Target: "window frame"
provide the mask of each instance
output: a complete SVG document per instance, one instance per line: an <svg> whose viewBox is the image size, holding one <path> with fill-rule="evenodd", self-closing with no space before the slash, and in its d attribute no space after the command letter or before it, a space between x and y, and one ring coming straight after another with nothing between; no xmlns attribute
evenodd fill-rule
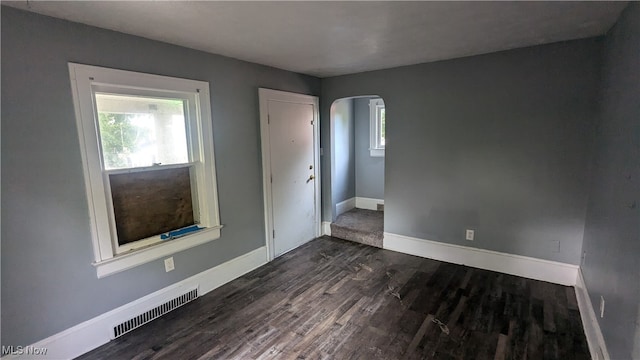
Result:
<svg viewBox="0 0 640 360"><path fill-rule="evenodd" d="M68 63L69 69L88 203L91 235L94 254L94 264L99 278L137 266L142 264L219 238L221 226L219 217L218 200L209 90L208 82L149 74L73 63ZM105 170L103 165L95 96L96 92L128 95L149 96L186 99L188 103L186 115L189 163L134 168ZM118 245L108 175L114 173L164 169L181 166L193 167L194 175L194 217L197 208L199 224L203 229L182 237L165 241L159 240L160 236L143 239L136 245Z"/></svg>
<svg viewBox="0 0 640 360"><path fill-rule="evenodd" d="M385 145L381 144L381 137L382 133L381 128L381 110L385 109L385 105L382 98L378 98L374 99L371 99L369 103L370 113L370 156L375 157L385 157Z"/></svg>

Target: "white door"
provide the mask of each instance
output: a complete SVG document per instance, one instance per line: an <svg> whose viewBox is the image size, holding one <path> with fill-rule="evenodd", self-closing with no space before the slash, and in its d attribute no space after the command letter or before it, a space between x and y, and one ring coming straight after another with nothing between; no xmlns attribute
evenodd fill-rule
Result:
<svg viewBox="0 0 640 360"><path fill-rule="evenodd" d="M282 92L272 90L260 89L263 160L263 168L265 172L265 209L267 228L267 245L272 259L315 238L320 235L318 148L318 102L316 97Z"/></svg>

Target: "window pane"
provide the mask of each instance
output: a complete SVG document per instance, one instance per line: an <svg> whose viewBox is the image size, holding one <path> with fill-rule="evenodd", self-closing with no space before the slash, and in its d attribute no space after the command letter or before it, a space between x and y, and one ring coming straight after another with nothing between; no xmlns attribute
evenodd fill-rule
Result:
<svg viewBox="0 0 640 360"><path fill-rule="evenodd" d="M187 146L186 127L184 110L186 101L181 99L154 98L112 94L96 93L96 102L99 120L100 139L105 170L151 166L155 164L176 164L189 162Z"/></svg>
<svg viewBox="0 0 640 360"><path fill-rule="evenodd" d="M383 106L380 111L380 144L383 148L385 145L385 109Z"/></svg>

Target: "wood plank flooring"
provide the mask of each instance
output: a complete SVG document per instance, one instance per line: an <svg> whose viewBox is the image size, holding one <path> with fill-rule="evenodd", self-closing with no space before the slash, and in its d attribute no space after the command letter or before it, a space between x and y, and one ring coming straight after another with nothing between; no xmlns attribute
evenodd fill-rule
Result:
<svg viewBox="0 0 640 360"><path fill-rule="evenodd" d="M86 359L454 359L590 359L573 288L406 255L324 236L309 243L240 278L235 280L172 312L81 357Z"/></svg>

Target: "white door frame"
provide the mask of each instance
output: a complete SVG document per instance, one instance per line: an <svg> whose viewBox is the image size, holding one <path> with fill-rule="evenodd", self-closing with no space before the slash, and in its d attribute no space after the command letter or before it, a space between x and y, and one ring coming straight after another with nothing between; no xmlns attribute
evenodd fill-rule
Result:
<svg viewBox="0 0 640 360"><path fill-rule="evenodd" d="M264 209L265 225L265 242L267 249L267 261L271 261L274 257L273 216L273 204L271 184L271 150L270 146L271 140L269 129L268 108L268 101L277 101L301 104L313 105L314 159L315 181L314 180L315 194L315 237L321 236L321 202L320 145L319 128L320 130L319 115L319 98L315 96L306 95L262 88L259 88L260 125L261 135Z"/></svg>

